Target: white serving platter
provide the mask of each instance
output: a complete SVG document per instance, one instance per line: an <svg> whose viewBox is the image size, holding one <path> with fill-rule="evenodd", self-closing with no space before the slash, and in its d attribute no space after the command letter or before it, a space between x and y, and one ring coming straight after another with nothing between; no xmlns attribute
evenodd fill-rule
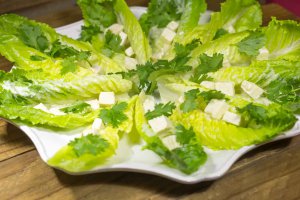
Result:
<svg viewBox="0 0 300 200"><path fill-rule="evenodd" d="M104 164L94 169L78 173L64 172L75 175L87 174L112 171L127 171L138 172L157 175L185 184L191 184L203 181L216 179L224 175L233 164L243 155L247 152L261 145L246 146L238 150L229 150L215 151L205 148L208 158L207 162L196 172L190 175L187 175L175 169L170 168L160 163L162 160L155 154L148 150L142 150L143 144L133 146L129 145L125 136L120 142L119 147L116 152L116 155L111 158ZM47 129L22 125L17 126L30 138L36 147L43 161L47 162L60 148L68 144L73 139L80 136L83 129L77 129L70 132L59 132ZM79 37L81 25L84 23L80 21L56 29L59 33L67 35L75 39ZM267 142L293 137L300 134L300 118L298 115L298 121L292 129ZM131 7L133 13L138 17L147 9L143 7ZM200 19L200 23L209 19L209 11Z"/></svg>

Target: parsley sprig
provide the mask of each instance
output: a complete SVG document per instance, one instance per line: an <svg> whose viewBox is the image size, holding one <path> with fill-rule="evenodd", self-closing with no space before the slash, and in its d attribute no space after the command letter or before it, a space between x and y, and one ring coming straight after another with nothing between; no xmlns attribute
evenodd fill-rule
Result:
<svg viewBox="0 0 300 200"><path fill-rule="evenodd" d="M97 155L103 152L109 147L109 143L103 138L99 135L89 134L90 135L79 137L81 138L76 138L68 144L69 146L73 147L73 149L76 155L79 157L85 154L88 154Z"/></svg>
<svg viewBox="0 0 300 200"><path fill-rule="evenodd" d="M103 109L100 111L99 118L101 118L103 121L105 125L110 125L114 127L112 128L117 128L122 122L128 119L128 118L124 113L125 110L127 109L128 105L126 102L122 102L117 104L116 104L110 109Z"/></svg>
<svg viewBox="0 0 300 200"><path fill-rule="evenodd" d="M145 115L146 119L149 120L150 120L163 115L165 116L169 116L173 113L172 112L176 107L174 102L169 102L165 104L160 103L155 105L155 109L152 111L147 112Z"/></svg>

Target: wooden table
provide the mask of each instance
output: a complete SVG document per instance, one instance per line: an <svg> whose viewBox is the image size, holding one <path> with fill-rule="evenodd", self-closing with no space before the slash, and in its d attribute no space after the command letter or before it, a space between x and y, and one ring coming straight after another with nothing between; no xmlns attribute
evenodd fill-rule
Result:
<svg viewBox="0 0 300 200"><path fill-rule="evenodd" d="M78 176L71 176L47 166L40 158L31 141L19 129L0 120L0 199L72 199L170 199L296 199L300 199L300 136L265 145L245 155L221 178L215 181L204 182L193 185L184 185L155 176L137 173L121 172L106 173ZM79 20L81 16L79 10L72 1L43 0L37 1L24 1L18 0L0 1L0 13L8 12L7 6L15 6L15 12L24 15L46 22L55 27L70 23ZM300 19L275 4L263 6L264 18L264 25L269 21L271 15L276 16L280 19ZM9 69L10 64L2 59L0 69ZM136 3L143 4L147 1L130 1L131 5ZM22 9L17 4L12 2L24 3Z"/></svg>

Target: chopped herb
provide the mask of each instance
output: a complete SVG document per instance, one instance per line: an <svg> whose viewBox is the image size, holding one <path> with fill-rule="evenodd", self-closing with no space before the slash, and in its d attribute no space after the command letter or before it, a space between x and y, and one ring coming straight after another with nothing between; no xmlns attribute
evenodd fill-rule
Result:
<svg viewBox="0 0 300 200"><path fill-rule="evenodd" d="M240 52L250 56L257 56L259 53L259 49L263 47L265 45L266 41L265 35L263 33L259 32L254 32L249 35L249 36L245 38L237 44L237 46Z"/></svg>
<svg viewBox="0 0 300 200"><path fill-rule="evenodd" d="M127 108L128 104L126 102L122 102L118 104L116 104L110 109L103 109L100 111L99 118L101 118L106 125L111 125L115 128L116 128L124 121L128 119L128 118L124 113L124 112Z"/></svg>
<svg viewBox="0 0 300 200"><path fill-rule="evenodd" d="M91 105L85 102L80 101L82 102L77 102L77 103L71 106L60 109L62 111L66 113L70 113L85 114L91 111L92 109L91 110Z"/></svg>
<svg viewBox="0 0 300 200"><path fill-rule="evenodd" d="M177 108L176 107L174 102L169 102L165 104L160 103L155 105L155 109L152 111L147 112L145 115L146 119L149 120L150 120L163 115L166 116L170 116L172 113L173 109Z"/></svg>

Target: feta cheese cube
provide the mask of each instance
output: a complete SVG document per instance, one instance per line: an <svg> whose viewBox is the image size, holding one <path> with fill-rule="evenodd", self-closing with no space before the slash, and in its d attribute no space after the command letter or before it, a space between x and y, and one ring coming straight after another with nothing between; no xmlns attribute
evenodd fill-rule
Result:
<svg viewBox="0 0 300 200"><path fill-rule="evenodd" d="M220 100L212 99L208 104L205 109L205 112L211 115L213 118L217 119L221 119L225 113L229 108L229 106L224 100Z"/></svg>
<svg viewBox="0 0 300 200"><path fill-rule="evenodd" d="M241 116L237 114L227 111L226 111L222 119L223 120L229 123L239 126L241 122Z"/></svg>
<svg viewBox="0 0 300 200"><path fill-rule="evenodd" d="M176 31L178 29L179 25L179 23L175 21L171 21L167 26L167 28L168 28L173 31Z"/></svg>
<svg viewBox="0 0 300 200"><path fill-rule="evenodd" d="M89 100L85 102L88 103L94 111L95 110L96 110L100 108L100 104L98 100L96 99L92 100Z"/></svg>
<svg viewBox="0 0 300 200"><path fill-rule="evenodd" d="M138 63L136 59L132 58L126 56L125 59L125 67L129 70L136 69L136 66Z"/></svg>
<svg viewBox="0 0 300 200"><path fill-rule="evenodd" d="M165 28L162 32L161 36L167 41L170 42L172 42L176 35L176 33L168 28Z"/></svg>
<svg viewBox="0 0 300 200"><path fill-rule="evenodd" d="M235 94L234 83L232 82L216 82L215 84L215 88L216 90L221 92L226 95L230 96L234 96Z"/></svg>
<svg viewBox="0 0 300 200"><path fill-rule="evenodd" d="M67 114L63 112L59 109L61 108L53 107L51 108L50 108L48 112L52 114L60 116L58 115L65 115Z"/></svg>
<svg viewBox="0 0 300 200"><path fill-rule="evenodd" d="M36 109L37 109L41 110L45 112L49 112L47 107L42 103L39 104L33 107Z"/></svg>
<svg viewBox="0 0 300 200"><path fill-rule="evenodd" d="M94 134L97 134L98 132L102 127L102 119L98 118L96 118L93 123L92 126L92 130Z"/></svg>
<svg viewBox="0 0 300 200"><path fill-rule="evenodd" d="M254 99L258 99L264 92L265 91L254 83L244 80L241 85L241 87L245 93L246 93L251 97Z"/></svg>
<svg viewBox="0 0 300 200"><path fill-rule="evenodd" d="M259 49L259 55L257 56L257 60L268 60L269 58L269 50L267 48L263 47L264 48Z"/></svg>
<svg viewBox="0 0 300 200"><path fill-rule="evenodd" d="M202 86L208 89L214 90L215 88L215 83L211 81L203 81L199 84Z"/></svg>
<svg viewBox="0 0 300 200"><path fill-rule="evenodd" d="M167 136L163 138L162 137L162 142L171 152L174 149L181 147L180 142L179 144L176 140L176 135L171 135Z"/></svg>
<svg viewBox="0 0 300 200"><path fill-rule="evenodd" d="M99 101L100 105L111 105L115 104L115 96L114 92L101 92L99 96Z"/></svg>
<svg viewBox="0 0 300 200"><path fill-rule="evenodd" d="M155 133L158 133L168 129L171 127L171 124L169 120L166 116L162 116L155 118L148 121L149 124L152 129Z"/></svg>
<svg viewBox="0 0 300 200"><path fill-rule="evenodd" d="M155 108L155 100L153 96L147 95L143 104L144 111L145 113L151 111L153 111Z"/></svg>
<svg viewBox="0 0 300 200"><path fill-rule="evenodd" d="M133 51L132 47L130 47L125 50L125 54L129 57L132 57L134 55L134 51Z"/></svg>
<svg viewBox="0 0 300 200"><path fill-rule="evenodd" d="M123 32L120 32L119 35L121 39L121 45L124 46L126 44L127 40L127 34Z"/></svg>
<svg viewBox="0 0 300 200"><path fill-rule="evenodd" d="M123 31L123 27L124 29L123 25L119 24L112 24L111 26L106 29L109 30L114 34L116 35Z"/></svg>

